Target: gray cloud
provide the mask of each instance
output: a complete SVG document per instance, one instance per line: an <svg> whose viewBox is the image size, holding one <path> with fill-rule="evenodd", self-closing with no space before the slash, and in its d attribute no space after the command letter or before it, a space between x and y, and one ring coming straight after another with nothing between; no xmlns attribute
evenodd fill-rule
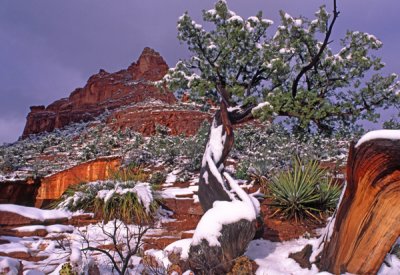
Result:
<svg viewBox="0 0 400 275"><path fill-rule="evenodd" d="M88 77L103 68L111 72L126 67L135 60L145 46L153 47L162 54L171 67L180 58L185 57L187 53L184 46L180 45L176 38L176 19L187 9L195 20L201 20L201 9L210 9L215 1L181 0L116 1L100 0L72 0L66 1L44 0L39 1L3 0L0 4L0 36L2 40L0 47L0 143L14 141L21 133L30 105L46 105L59 98L68 96L73 89L84 85ZM374 34L386 44L380 54L387 63L387 72L400 72L400 61L397 48L400 41L399 29L397 25L400 2L393 0L382 1L363 0L339 1L341 15L334 31L334 40L343 35L347 29L366 31ZM269 1L261 0L228 0L232 10L243 16L253 15L259 10L263 10L265 17L278 21L278 10L283 9L295 16L300 15L311 17L320 5L325 3L331 11L331 1L311 0L304 1L292 0Z"/></svg>

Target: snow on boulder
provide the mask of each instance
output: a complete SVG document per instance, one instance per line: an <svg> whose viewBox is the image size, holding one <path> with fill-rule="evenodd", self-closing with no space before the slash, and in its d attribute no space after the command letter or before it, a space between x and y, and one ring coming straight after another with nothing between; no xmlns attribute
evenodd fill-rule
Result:
<svg viewBox="0 0 400 275"><path fill-rule="evenodd" d="M171 253L180 254L181 259L187 259L189 256L189 249L192 241L193 240L189 238L187 239L182 239L174 242L165 247L164 251L168 253Z"/></svg>
<svg viewBox="0 0 400 275"><path fill-rule="evenodd" d="M51 221L60 221L69 219L72 213L62 210L44 210L32 207L29 207L11 204L2 204L0 207L0 225L21 225L38 224L45 223Z"/></svg>

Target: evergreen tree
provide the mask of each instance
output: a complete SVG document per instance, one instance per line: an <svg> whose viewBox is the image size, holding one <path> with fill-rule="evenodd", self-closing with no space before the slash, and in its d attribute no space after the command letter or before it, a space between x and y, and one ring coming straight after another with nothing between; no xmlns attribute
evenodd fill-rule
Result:
<svg viewBox="0 0 400 275"><path fill-rule="evenodd" d="M330 15L324 6L320 7L313 20L302 17L295 18L281 10L280 15L280 23L275 33L271 32L272 21L264 18L261 11L256 15L245 19L236 14L228 8L226 1L222 0L216 2L214 9L203 11L203 19L207 26L213 26L205 28L196 22L186 12L178 20L178 39L187 45L191 55L189 59L179 61L160 82L175 91L189 91L192 100L211 99L222 101L232 107L253 108L252 113L262 119L269 119L283 115L294 129L305 132L312 129L331 134L337 129L354 128L359 120L376 121L379 117L378 109L398 108L399 104L397 75L382 76L379 71L384 67L384 63L372 53L382 47L382 42L372 35L357 31L348 31L345 37L340 40L341 50L334 52L330 38L335 22L339 15L334 0L334 11Z"/></svg>

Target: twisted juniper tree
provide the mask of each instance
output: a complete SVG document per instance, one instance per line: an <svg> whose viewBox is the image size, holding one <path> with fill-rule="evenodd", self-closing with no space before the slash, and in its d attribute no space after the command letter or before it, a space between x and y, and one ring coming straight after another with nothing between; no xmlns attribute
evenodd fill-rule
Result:
<svg viewBox="0 0 400 275"><path fill-rule="evenodd" d="M217 201L225 201L235 203L239 201L244 203L243 208L253 209L246 214L238 213L238 220L227 219L227 224L223 224L216 240L207 236L213 236L212 232L195 234L190 253L193 268L199 270L225 272L229 271L229 262L242 253L256 231L254 218L258 213L254 199L245 194L231 177L224 172L224 162L232 147L234 138L232 125L249 115L253 115L262 119L272 119L277 116L286 117L293 130L299 132L317 131L330 134L341 128L351 128L361 119L374 121L379 117L378 108L399 107L399 100L396 92L400 85L396 80L397 75L382 76L379 72L384 66L380 58L374 56L371 52L380 48L382 44L375 36L361 32L348 32L340 42L342 49L335 53L331 46L331 37L339 12L333 0L333 13L328 13L325 6L320 7L313 20L302 17L295 18L284 12L280 11L281 21L275 32L271 30L272 21L264 18L262 12L245 19L228 9L226 1L221 0L216 3L214 8L203 12L203 19L207 25L207 29L197 23L186 12L178 20L178 39L186 44L191 55L189 59L179 61L167 74L160 83L174 91L188 91L192 100L205 103L209 99L219 103L219 110L215 113L206 150L203 157L199 183L199 200L205 212L214 211L216 216ZM247 233L237 239L241 232ZM208 222L200 222L199 227Z"/></svg>
<svg viewBox="0 0 400 275"><path fill-rule="evenodd" d="M277 28L272 28L273 21L263 18L262 12L245 19L230 11L225 1L218 1L213 9L203 12L203 21L213 26L210 30L197 23L185 12L178 20L178 39L187 46L192 57L180 61L169 71L164 80L172 90L189 91L192 99L210 98L224 102L228 106L242 106L246 108L260 102L267 102L252 113L266 120L276 115L286 117L291 126L300 131L306 131L313 129L326 133L331 133L341 127L352 127L360 120L376 121L379 117L379 108L399 107L397 74L383 76L379 71L384 67L384 63L372 53L382 47L382 42L370 34L357 31L348 31L344 38L337 42L330 39L339 14L334 0L333 13L328 13L325 6L320 7L313 20L302 17L295 18L281 10L280 14L281 20ZM332 45L342 48L336 52L332 49Z"/></svg>

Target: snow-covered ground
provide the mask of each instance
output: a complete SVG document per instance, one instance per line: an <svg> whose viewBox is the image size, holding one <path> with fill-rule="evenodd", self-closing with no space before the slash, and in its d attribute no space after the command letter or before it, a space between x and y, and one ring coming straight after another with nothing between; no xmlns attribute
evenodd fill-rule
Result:
<svg viewBox="0 0 400 275"><path fill-rule="evenodd" d="M102 247L112 245L112 240L109 235L114 231L116 224L117 228L116 234L118 243L127 243L127 235L135 236L141 228L132 224L125 227L120 221L104 223L90 224L86 226L76 227L58 224L50 225L19 226L15 229L20 232L30 232L40 229L45 229L49 234L45 237L34 236L30 237L20 237L0 236L0 240L7 243L0 244L0 251L6 253L24 253L36 258L36 260L26 259L21 261L5 256L0 256L0 272L6 271L10 274L16 274L21 263L24 268L24 274L59 274L59 271L65 263L69 262L75 270L85 273L91 265L95 262L101 274L113 274L111 261L105 254L97 251L80 251L89 244L93 247ZM326 272L319 272L314 264L311 269L301 268L294 260L288 257L290 253L297 252L303 249L305 245L310 244L315 247L319 240L315 238L308 239L300 238L285 242L273 242L262 239L253 240L248 247L245 254L259 265L256 274L290 274L301 275L330 274ZM144 254L153 256L160 265L157 271L166 270L171 263L168 259L168 254L179 252L182 259L187 259L190 245L197 242L199 237L206 237L212 240L218 238L218 228L213 226L205 215L204 230L200 227L194 231L194 238L183 239L172 243L162 250L148 249ZM5 210L21 214L40 221L57 218L70 218L82 213L73 213L63 210L44 210L12 205L0 205L0 210ZM194 195L196 180L190 180L189 187L169 186L177 180L171 176L169 182L165 184L158 194L170 198L181 199L176 195L189 194ZM380 275L397 275L400 271L400 261L395 255L388 255L379 272ZM238 211L232 211L232 216L222 216L227 222L249 216L252 220L256 213L243 205L238 205ZM159 211L159 222L145 234L152 237L163 231L162 221L169 221L168 211ZM135 255L130 259L130 274L139 274L147 267L143 262L141 256ZM141 191L135 190L144 198L142 203L148 202L148 184L138 184L139 189L143 187ZM210 213L212 217L211 222L222 223L222 218L218 218ZM124 192L120 185L116 184L112 190L120 192ZM132 247L136 244L137 238L133 237L129 242ZM118 254L112 251L112 256L118 259ZM250 210L243 213L243 209Z"/></svg>

